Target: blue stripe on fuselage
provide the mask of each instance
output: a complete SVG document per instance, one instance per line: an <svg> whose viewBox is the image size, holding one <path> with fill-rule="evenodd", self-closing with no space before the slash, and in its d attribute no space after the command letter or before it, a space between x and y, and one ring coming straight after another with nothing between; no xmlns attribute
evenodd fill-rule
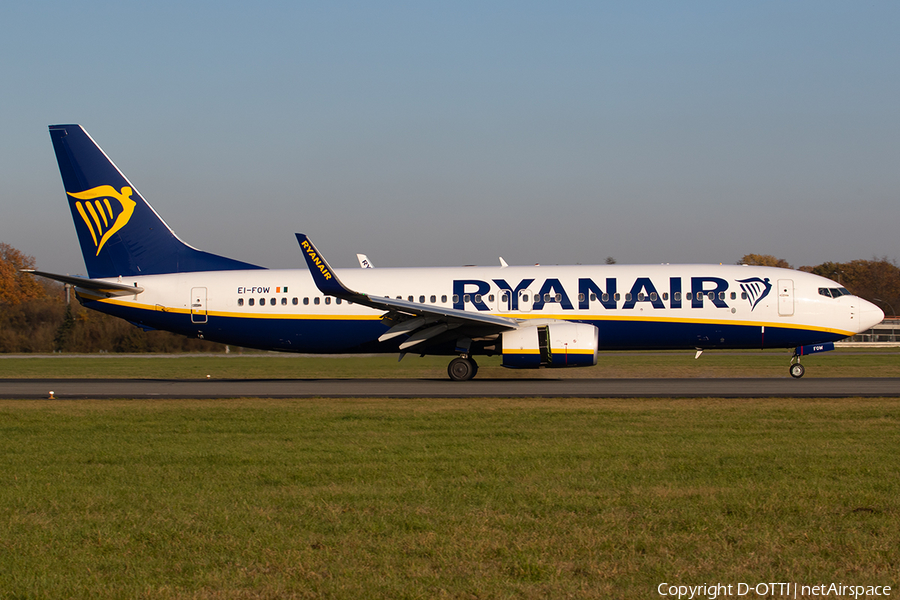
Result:
<svg viewBox="0 0 900 600"><path fill-rule="evenodd" d="M209 340L246 347L292 352L331 353L396 352L403 338L381 343L376 340L388 327L378 319L299 318L270 316L263 318L208 315L207 323L192 323L190 314L182 312L165 312L100 301L85 302L86 307L125 319L137 325L171 331L192 337L200 335ZM785 348L844 339L844 334L800 328L707 322L606 319L601 320L582 319L571 321L596 325L599 330L600 350L717 348L722 349L751 348Z"/></svg>

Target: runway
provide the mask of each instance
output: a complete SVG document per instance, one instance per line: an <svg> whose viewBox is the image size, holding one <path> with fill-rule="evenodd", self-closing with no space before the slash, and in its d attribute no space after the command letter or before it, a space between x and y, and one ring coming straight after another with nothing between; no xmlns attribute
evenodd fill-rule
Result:
<svg viewBox="0 0 900 600"><path fill-rule="evenodd" d="M900 378L815 378L793 379L785 378L660 379L475 379L464 383L440 379L333 379L224 380L108 379L0 379L0 399L48 399L51 391L56 399L219 399L245 397L272 398L469 398L578 397L630 398L653 397L676 398L711 397L738 398L779 397L801 398L806 397L846 398L851 397L900 397Z"/></svg>

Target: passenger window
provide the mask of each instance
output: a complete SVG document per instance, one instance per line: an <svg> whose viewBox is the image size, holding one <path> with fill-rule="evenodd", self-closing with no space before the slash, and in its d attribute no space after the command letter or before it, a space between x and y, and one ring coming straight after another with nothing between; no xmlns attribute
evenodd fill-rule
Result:
<svg viewBox="0 0 900 600"><path fill-rule="evenodd" d="M409 297L408 295L408 300L409 302L413 302L414 300L414 296L410 295Z"/></svg>
<svg viewBox="0 0 900 600"><path fill-rule="evenodd" d="M747 294L746 292L742 292L741 294L741 298L742 300L746 300L747 298Z"/></svg>
<svg viewBox="0 0 900 600"><path fill-rule="evenodd" d="M304 305L309 305L309 299L308 297L304 297L303 302Z"/></svg>
<svg viewBox="0 0 900 600"><path fill-rule="evenodd" d="M614 298L614 299L616 302L620 301L621 297L621 294L619 293L615 293Z"/></svg>
<svg viewBox="0 0 900 600"><path fill-rule="evenodd" d="M632 300L632 294L630 293L626 293L625 298L626 302L628 302Z"/></svg>
<svg viewBox="0 0 900 600"><path fill-rule="evenodd" d="M554 298L557 303L561 302L561 298L562 298L561 294L556 294Z"/></svg>
<svg viewBox="0 0 900 600"><path fill-rule="evenodd" d="M282 297L281 300L281 304L283 305L287 305L287 299L286 297Z"/></svg>
<svg viewBox="0 0 900 600"><path fill-rule="evenodd" d="M277 302L276 298L271 298L270 301L270 305L274 306L278 303Z"/></svg>
<svg viewBox="0 0 900 600"><path fill-rule="evenodd" d="M736 298L736 292L731 292L730 296L731 300L735 300Z"/></svg>
<svg viewBox="0 0 900 600"><path fill-rule="evenodd" d="M239 307L244 305L244 300L243 298L239 298L237 303Z"/></svg>
<svg viewBox="0 0 900 600"><path fill-rule="evenodd" d="M294 305L298 305L298 299L299 298L295 297L292 300L292 304Z"/></svg>
<svg viewBox="0 0 900 600"><path fill-rule="evenodd" d="M583 302L585 297L583 293L579 293L578 298L579 303Z"/></svg>
<svg viewBox="0 0 900 600"><path fill-rule="evenodd" d="M655 302L656 301L658 300L658 296L656 292L651 292L650 296L650 300Z"/></svg>
<svg viewBox="0 0 900 600"><path fill-rule="evenodd" d="M259 305L261 306L265 306L266 304L266 299L264 298L260 298L259 301Z"/></svg>
<svg viewBox="0 0 900 600"><path fill-rule="evenodd" d="M434 304L435 302L436 304L436 297L435 295L431 295L430 298L430 303Z"/></svg>
<svg viewBox="0 0 900 600"><path fill-rule="evenodd" d="M459 301L459 297L456 293L452 296L452 300L454 304L458 303Z"/></svg>
<svg viewBox="0 0 900 600"><path fill-rule="evenodd" d="M255 302L254 298L249 298L248 301L248 305L250 306L254 306Z"/></svg>
<svg viewBox="0 0 900 600"><path fill-rule="evenodd" d="M475 304L476 303L481 303L482 301L482 297L480 294L476 294L474 297Z"/></svg>
<svg viewBox="0 0 900 600"><path fill-rule="evenodd" d="M681 300L681 292L675 292L673 296L673 300L677 302L680 302Z"/></svg>
<svg viewBox="0 0 900 600"><path fill-rule="evenodd" d="M638 295L638 301L643 301L645 300L645 296L643 292L640 292Z"/></svg>
<svg viewBox="0 0 900 600"><path fill-rule="evenodd" d="M668 293L666 292L664 292L662 296L662 298L664 301L668 301Z"/></svg>
<svg viewBox="0 0 900 600"><path fill-rule="evenodd" d="M446 295L442 295L441 297L441 301L442 303L446 303L447 301L447 297Z"/></svg>
<svg viewBox="0 0 900 600"><path fill-rule="evenodd" d="M490 294L488 297L488 301L492 303L493 303L495 298L493 294Z"/></svg>
<svg viewBox="0 0 900 600"><path fill-rule="evenodd" d="M725 300L725 292L719 292L719 300Z"/></svg>
<svg viewBox="0 0 900 600"><path fill-rule="evenodd" d="M715 293L713 292L708 292L708 296L709 300L715 300Z"/></svg>
<svg viewBox="0 0 900 600"><path fill-rule="evenodd" d="M341 298L337 298L336 300L336 304L340 305L342 303L342 299Z"/></svg>
<svg viewBox="0 0 900 600"><path fill-rule="evenodd" d="M501 297L502 302L506 303L509 302L510 298L510 295L507 293L503 293Z"/></svg>
<svg viewBox="0 0 900 600"><path fill-rule="evenodd" d="M524 294L522 297L523 302L528 302L529 300L529 296L528 294Z"/></svg>
<svg viewBox="0 0 900 600"><path fill-rule="evenodd" d="M331 298L330 296L326 296L325 299L325 303L326 305L330 305L331 303Z"/></svg>
<svg viewBox="0 0 900 600"><path fill-rule="evenodd" d="M314 297L313 300L314 305L319 305L320 303L320 298L318 297Z"/></svg>
<svg viewBox="0 0 900 600"><path fill-rule="evenodd" d="M470 302L470 298L471 298L469 294L465 294L463 300L464 298L464 303L466 303Z"/></svg>
<svg viewBox="0 0 900 600"><path fill-rule="evenodd" d="M603 293L601 297L601 300L604 302L608 302L609 300L609 294L607 293Z"/></svg>

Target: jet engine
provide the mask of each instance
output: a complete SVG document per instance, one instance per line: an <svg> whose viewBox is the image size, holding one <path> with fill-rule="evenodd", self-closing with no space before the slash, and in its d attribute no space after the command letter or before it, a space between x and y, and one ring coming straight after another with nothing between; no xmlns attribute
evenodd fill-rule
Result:
<svg viewBox="0 0 900 600"><path fill-rule="evenodd" d="M600 330L594 325L561 321L553 321L541 323L531 323L514 330L501 333L502 355L502 366L510 368L568 367L596 365Z"/></svg>

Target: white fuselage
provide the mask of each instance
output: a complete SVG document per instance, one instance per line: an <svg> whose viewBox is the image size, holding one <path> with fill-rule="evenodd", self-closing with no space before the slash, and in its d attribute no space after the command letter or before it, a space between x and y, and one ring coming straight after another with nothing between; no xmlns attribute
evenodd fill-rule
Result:
<svg viewBox="0 0 900 600"><path fill-rule="evenodd" d="M522 320L554 320L590 323L598 326L600 349L631 348L741 348L786 347L838 340L873 326L884 316L873 304L847 293L838 283L805 272L767 267L728 265L601 265L597 266L558 266L348 269L335 271L346 286L371 296L383 296L475 312L495 314ZM88 306L152 327L244 346L298 352L396 351L397 343L377 343L377 339L389 326L381 322L383 312L321 294L307 269L279 270L216 271L130 277L110 281L141 287L143 293L89 302Z"/></svg>

